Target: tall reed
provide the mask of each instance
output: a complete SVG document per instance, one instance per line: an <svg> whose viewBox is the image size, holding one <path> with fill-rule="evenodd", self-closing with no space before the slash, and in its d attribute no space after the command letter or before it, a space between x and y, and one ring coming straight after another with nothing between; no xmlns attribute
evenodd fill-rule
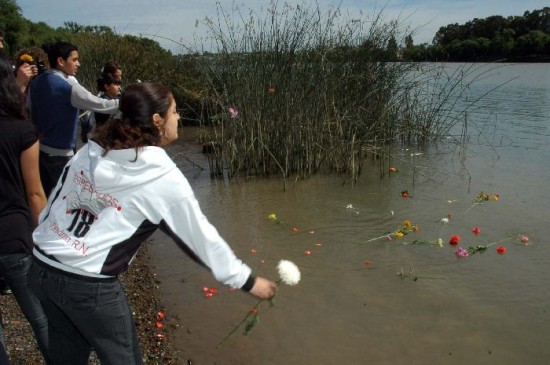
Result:
<svg viewBox="0 0 550 365"><path fill-rule="evenodd" d="M330 171L348 174L352 182L361 174L365 160L370 157L388 161L387 154L395 143L422 143L441 136L460 119L452 119L442 106L449 105L448 97L456 97L456 90L466 90L462 85L453 83L428 85L434 71L421 68L416 63L394 62L399 55L393 44L402 44L406 35L399 21L385 22L381 11L369 19L347 19L338 7L322 12L318 4L293 6L272 1L262 15L254 12L243 13L237 6L227 10L218 2L216 18L205 18L214 50L209 55L197 58L203 82L206 86L207 112L203 121L205 141L214 145L211 161L212 174L218 176L252 176L277 174L286 179L291 176L302 178L319 172Z"/></svg>

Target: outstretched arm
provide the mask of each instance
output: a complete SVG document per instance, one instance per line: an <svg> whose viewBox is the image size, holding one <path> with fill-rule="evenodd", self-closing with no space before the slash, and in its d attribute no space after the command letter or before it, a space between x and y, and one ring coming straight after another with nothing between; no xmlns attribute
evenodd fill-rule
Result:
<svg viewBox="0 0 550 365"><path fill-rule="evenodd" d="M39 157L39 143L38 141L21 153L20 162L23 180L25 186L26 194L32 220L35 227L38 223L38 217L46 205L47 201L40 178L38 161Z"/></svg>

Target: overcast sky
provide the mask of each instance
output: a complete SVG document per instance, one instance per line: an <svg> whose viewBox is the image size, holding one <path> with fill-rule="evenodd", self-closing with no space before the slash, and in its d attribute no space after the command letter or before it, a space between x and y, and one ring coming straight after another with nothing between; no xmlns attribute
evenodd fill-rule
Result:
<svg viewBox="0 0 550 365"><path fill-rule="evenodd" d="M234 2L229 0L95 0L15 0L22 10L24 17L34 22L42 21L53 27L59 27L69 20L82 25L106 25L121 34L143 35L156 40L164 47L178 53L180 48L177 44L163 38L171 39L193 47L196 39L202 39L206 33L206 26L199 24L208 16L214 18L216 14L216 3L221 3L225 9L230 10L233 3L240 9L251 9L264 14L260 9L268 7L270 0L242 0ZM475 18L484 18L494 15L508 16L513 15L522 15L526 11L537 10L549 5L548 0L390 0L386 1L356 0L317 0L321 10L326 11L332 5L339 4L347 19L360 18L366 20L384 8L382 13L385 20L398 19L400 24L417 30L414 40L414 44L430 43L439 28L452 23L462 24ZM287 4L316 4L312 1L304 1L286 0ZM286 3L282 0L278 4Z"/></svg>

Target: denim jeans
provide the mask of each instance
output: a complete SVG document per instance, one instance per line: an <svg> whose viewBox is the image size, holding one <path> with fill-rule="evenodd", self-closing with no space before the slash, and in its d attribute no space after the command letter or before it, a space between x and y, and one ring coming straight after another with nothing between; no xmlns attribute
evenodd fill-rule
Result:
<svg viewBox="0 0 550 365"><path fill-rule="evenodd" d="M41 351L48 364L48 321L45 313L38 298L31 289L29 278L29 272L32 262L32 256L24 253L17 253L19 254L0 255L0 273L8 284L22 312L30 324L34 332L35 338Z"/></svg>
<svg viewBox="0 0 550 365"><path fill-rule="evenodd" d="M93 348L103 365L134 365L143 364L134 321L121 284L117 279L105 280L81 277L73 274L66 274L35 259L31 272L31 285L41 300L49 322L50 355L53 364L60 365L87 365L89 356Z"/></svg>
<svg viewBox="0 0 550 365"><path fill-rule="evenodd" d="M39 161L39 171L42 183L46 196L48 198L52 190L56 187L57 183L63 172L63 170L67 163L71 158L70 156L50 156L44 152L40 152Z"/></svg>
<svg viewBox="0 0 550 365"><path fill-rule="evenodd" d="M3 322L1 314L0 315L0 365L9 365L9 359L7 353L7 352L4 341L3 330L2 326L3 326L2 322Z"/></svg>

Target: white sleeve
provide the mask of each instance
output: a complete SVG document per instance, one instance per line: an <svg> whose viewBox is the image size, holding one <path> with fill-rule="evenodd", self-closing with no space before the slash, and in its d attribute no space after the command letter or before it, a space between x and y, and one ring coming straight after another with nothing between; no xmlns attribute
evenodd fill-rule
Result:
<svg viewBox="0 0 550 365"><path fill-rule="evenodd" d="M99 112L103 112L107 114L112 114L118 110L118 99L104 99L97 96L93 94L87 90L81 85L77 83L72 83L71 104L75 107L81 109L86 109L95 111Z"/></svg>
<svg viewBox="0 0 550 365"><path fill-rule="evenodd" d="M179 186L180 191L185 191L184 196L176 201L172 200L172 205L168 208L168 212L162 218L165 224L160 227L175 240L184 250L188 249L200 259L212 272L215 278L220 282L236 288L242 288L249 278L252 270L237 257L227 243L219 234L217 230L208 220L201 210L188 182L184 179L185 186Z"/></svg>

